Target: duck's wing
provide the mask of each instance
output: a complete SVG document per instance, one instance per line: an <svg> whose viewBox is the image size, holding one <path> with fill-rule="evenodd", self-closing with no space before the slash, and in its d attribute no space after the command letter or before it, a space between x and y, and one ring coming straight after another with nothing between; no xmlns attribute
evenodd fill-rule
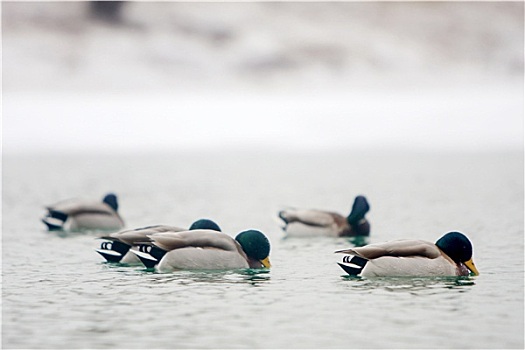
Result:
<svg viewBox="0 0 525 350"><path fill-rule="evenodd" d="M418 256L433 259L439 257L441 253L438 247L433 243L421 240L397 240L394 241L370 245L343 250L336 251L335 253L340 253L356 255L363 258L370 259L374 259L386 256L397 257Z"/></svg>
<svg viewBox="0 0 525 350"><path fill-rule="evenodd" d="M141 243L146 243L151 241L148 236L158 233L165 232L178 232L186 230L179 227L164 225L154 225L135 229L122 231L114 233L108 235L100 236L99 238L108 240L113 241L119 241L127 244L132 246L137 245Z"/></svg>
<svg viewBox="0 0 525 350"><path fill-rule="evenodd" d="M56 203L50 205L46 205L45 208L50 211L53 210L63 211L66 212L70 210L70 208L75 206L80 202L84 202L83 200L75 198L71 198L69 199L63 200Z"/></svg>
<svg viewBox="0 0 525 350"><path fill-rule="evenodd" d="M171 232L162 232L149 235L150 240L157 246L162 249L169 251L176 249L188 247L205 248L211 248L229 251L239 251L238 244L233 238L226 234L221 232L210 230L191 230L193 231Z"/></svg>
<svg viewBox="0 0 525 350"><path fill-rule="evenodd" d="M72 199L68 199L70 200L65 200L50 206L47 206L46 209L50 212L59 212L63 213L67 215L76 215L85 213L102 214L114 215L115 211L111 207L105 203L101 202Z"/></svg>
<svg viewBox="0 0 525 350"><path fill-rule="evenodd" d="M312 209L290 209L286 210L282 210L279 215L286 223L290 223L299 222L308 225L313 226L326 227L331 226L340 222L344 222L345 218L336 213L331 212Z"/></svg>

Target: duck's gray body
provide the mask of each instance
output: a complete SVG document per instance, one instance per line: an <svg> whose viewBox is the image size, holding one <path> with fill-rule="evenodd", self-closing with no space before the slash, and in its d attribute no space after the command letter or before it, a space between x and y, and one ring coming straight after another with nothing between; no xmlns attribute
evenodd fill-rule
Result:
<svg viewBox="0 0 525 350"><path fill-rule="evenodd" d="M288 237L304 237L325 236L336 237L347 236L351 237L358 236L368 236L370 232L370 223L364 218L360 220L356 223L351 225L348 222L346 217L334 212L312 209L286 209L279 213L280 218L286 223L283 229Z"/></svg>
<svg viewBox="0 0 525 350"><path fill-rule="evenodd" d="M287 225L282 229L286 232L287 236L301 237L322 236L329 236L336 237L345 235L351 231L351 227L347 222L345 217L337 213L313 209L287 209L281 211L279 215Z"/></svg>
<svg viewBox="0 0 525 350"><path fill-rule="evenodd" d="M249 259L237 241L227 234L220 232L208 230L194 230L192 231L158 233L150 236L151 241L158 247L167 251L167 252L157 266L158 270L164 272L176 270L199 269L225 269L250 268Z"/></svg>
<svg viewBox="0 0 525 350"><path fill-rule="evenodd" d="M283 229L288 237L332 236L333 237L348 236L352 237L359 236L368 236L370 233L370 225L364 215L369 211L370 207L366 198L360 195L355 197L351 212L347 217L343 216L336 212L314 209L302 209L288 208L279 212L279 217L284 223Z"/></svg>
<svg viewBox="0 0 525 350"><path fill-rule="evenodd" d="M121 230L124 226L124 222L118 212L105 202L92 201L75 199L69 199L47 207L47 214L42 220L50 230L64 230L69 231L92 230L104 230L102 231Z"/></svg>
<svg viewBox="0 0 525 350"><path fill-rule="evenodd" d="M367 256L367 253L376 248L381 250L385 248L390 251L383 251L379 257L369 259L362 270L358 275L363 277L416 276L453 276L457 275L457 267L455 263L445 255L431 242L406 240L395 242L392 246L378 245L376 246L372 245L366 246L367 250L363 253L359 248L350 249L344 252L347 254L342 260L342 264L348 263L351 267L352 263L351 256L354 255L362 257ZM401 252L394 250L397 248L403 249L405 245L414 247L414 251L407 256L403 256Z"/></svg>
<svg viewBox="0 0 525 350"><path fill-rule="evenodd" d="M192 270L196 269L209 270L223 270L249 268L247 258L243 257L241 253L231 250L223 250L211 248L191 247L181 248L168 252L165 256L159 263L157 269L161 272L168 272L176 270Z"/></svg>
<svg viewBox="0 0 525 350"><path fill-rule="evenodd" d="M136 254L147 268L155 268L159 271L164 272L179 270L219 270L251 268L269 268L271 265L269 260L270 242L262 232L252 229L241 232L234 238L224 233L211 229L195 229L187 231L177 232L169 231L156 233L147 236L151 242L130 250Z"/></svg>

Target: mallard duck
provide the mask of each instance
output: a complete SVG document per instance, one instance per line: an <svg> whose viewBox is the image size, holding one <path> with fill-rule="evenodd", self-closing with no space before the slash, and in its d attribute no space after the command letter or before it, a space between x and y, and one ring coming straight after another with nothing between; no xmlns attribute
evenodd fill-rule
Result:
<svg viewBox="0 0 525 350"><path fill-rule="evenodd" d="M285 223L283 229L288 236L363 236L368 236L370 232L370 224L365 217L370 208L366 198L363 196L357 196L354 201L351 212L346 218L338 213L314 209L289 209L280 211L279 216Z"/></svg>
<svg viewBox="0 0 525 350"><path fill-rule="evenodd" d="M118 204L117 197L114 193L109 193L99 202L77 199L73 199L65 200L53 205L46 207L47 211L46 215L42 218L42 222L46 225L49 231L66 230L70 231L93 230L103 230L105 231L123 229L124 223L118 212Z"/></svg>
<svg viewBox="0 0 525 350"><path fill-rule="evenodd" d="M269 258L270 242L264 234L256 230L249 230L239 233L234 239L225 233L209 230L192 230L192 231L156 233L148 236L151 241L151 245L143 245L138 249L131 250L141 258L147 268L156 267L158 271L164 272L176 270L199 269L210 270L248 268L270 268Z"/></svg>
<svg viewBox="0 0 525 350"><path fill-rule="evenodd" d="M95 250L109 262L118 262L126 264L139 264L140 260L135 253L130 252L131 248L150 242L149 235L164 232L178 232L188 230L180 227L162 225L155 225L135 229L122 231L99 237L107 241L102 242L100 248ZM220 227L213 221L208 219L200 219L192 223L189 230L207 229L221 232Z"/></svg>
<svg viewBox="0 0 525 350"><path fill-rule="evenodd" d="M469 239L463 234L459 232L449 232L433 243L421 240L400 240L337 251L335 252L346 254L338 263L345 272L352 276L372 277L377 276L468 276L470 271L475 275L480 275L472 259L473 248Z"/></svg>

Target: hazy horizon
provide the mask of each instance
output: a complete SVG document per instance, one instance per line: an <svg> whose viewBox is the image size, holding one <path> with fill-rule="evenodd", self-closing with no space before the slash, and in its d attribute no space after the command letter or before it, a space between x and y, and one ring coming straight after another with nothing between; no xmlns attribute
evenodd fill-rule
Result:
<svg viewBox="0 0 525 350"><path fill-rule="evenodd" d="M99 21L87 16L87 3L37 3L2 3L3 59L3 154L58 153L137 153L195 151L227 149L305 152L343 150L457 152L523 151L523 3L158 3L130 2L123 5L120 22Z"/></svg>

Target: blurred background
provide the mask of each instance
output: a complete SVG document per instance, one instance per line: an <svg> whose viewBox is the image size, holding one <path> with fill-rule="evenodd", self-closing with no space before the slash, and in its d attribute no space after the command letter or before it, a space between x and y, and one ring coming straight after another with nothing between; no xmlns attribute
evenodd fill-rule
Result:
<svg viewBox="0 0 525 350"><path fill-rule="evenodd" d="M225 149L258 149L307 151L332 149L377 150L389 149L447 151L523 150L523 2L251 2L247 3L111 2L2 2L3 60L3 153L66 152L125 153Z"/></svg>

